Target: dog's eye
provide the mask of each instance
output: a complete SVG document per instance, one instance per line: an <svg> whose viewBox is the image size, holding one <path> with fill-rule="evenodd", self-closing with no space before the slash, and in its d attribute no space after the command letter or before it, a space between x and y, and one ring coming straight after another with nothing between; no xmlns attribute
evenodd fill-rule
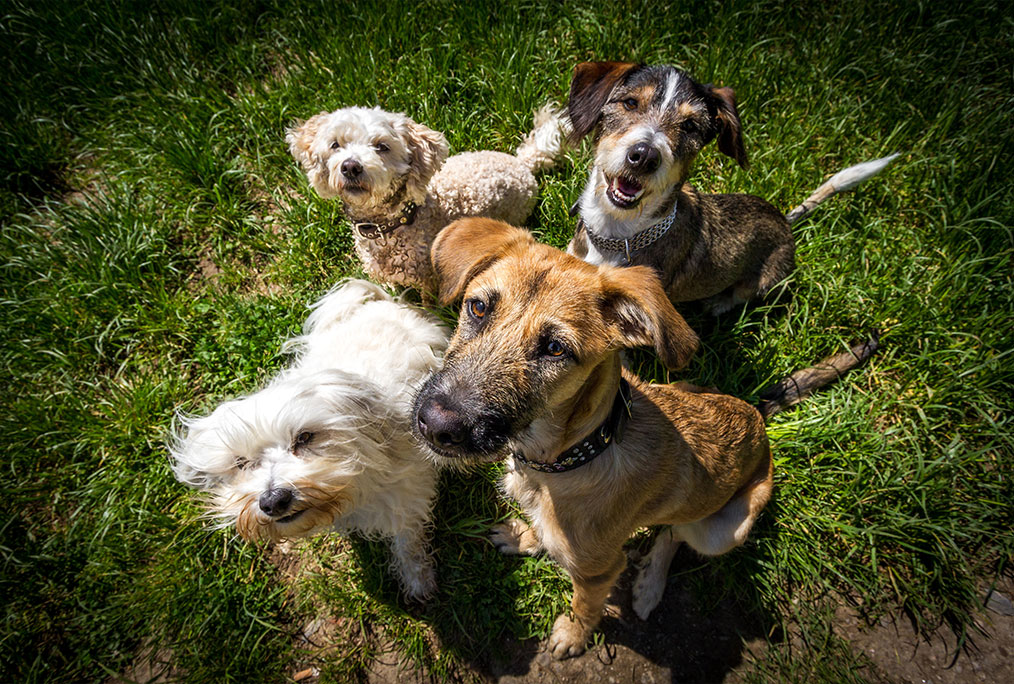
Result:
<svg viewBox="0 0 1014 684"><path fill-rule="evenodd" d="M622 104L625 109L629 111L635 111L638 107L638 101L634 98L628 98L624 100L623 99Z"/></svg>
<svg viewBox="0 0 1014 684"><path fill-rule="evenodd" d="M545 345L545 354L554 357L562 357L566 351L566 347L559 341L551 338Z"/></svg>
<svg viewBox="0 0 1014 684"><path fill-rule="evenodd" d="M333 141L330 146L331 150L336 150L340 148L341 146L339 142L337 141Z"/></svg>
<svg viewBox="0 0 1014 684"><path fill-rule="evenodd" d="M689 135L697 134L698 128L697 123L690 119L687 119L681 122L681 127L684 132Z"/></svg>
<svg viewBox="0 0 1014 684"><path fill-rule="evenodd" d="M307 431L303 431L298 434L295 439L293 444L293 448L296 448L304 446L312 440L314 433Z"/></svg>
<svg viewBox="0 0 1014 684"><path fill-rule="evenodd" d="M242 456L234 456L234 467L239 470L245 470L251 465L251 461Z"/></svg>
<svg viewBox="0 0 1014 684"><path fill-rule="evenodd" d="M481 319L485 316L487 308L484 301L477 299L469 300L468 309L471 315L477 319Z"/></svg>
<svg viewBox="0 0 1014 684"><path fill-rule="evenodd" d="M388 145L383 142L377 142L373 144L374 149L378 152L386 152L390 149Z"/></svg>

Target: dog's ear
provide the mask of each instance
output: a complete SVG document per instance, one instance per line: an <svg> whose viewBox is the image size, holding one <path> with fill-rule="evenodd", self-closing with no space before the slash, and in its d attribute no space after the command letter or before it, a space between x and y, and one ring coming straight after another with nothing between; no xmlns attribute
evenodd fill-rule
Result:
<svg viewBox="0 0 1014 684"><path fill-rule="evenodd" d="M439 232L431 248L432 262L439 281L439 302L445 305L461 297L470 281L498 260L513 245L526 242L534 242L532 235L527 231L496 220L484 218L465 218L453 222Z"/></svg>
<svg viewBox="0 0 1014 684"><path fill-rule="evenodd" d="M568 113L572 126L570 141L574 145L591 132L599 121L601 109L615 86L640 65L635 63L621 62L584 62L575 66L572 78L568 103Z"/></svg>
<svg viewBox="0 0 1014 684"><path fill-rule="evenodd" d="M747 155L742 138L741 123L736 104L735 93L731 88L723 87L716 87L709 84L705 86L716 111L716 121L718 125L718 148L721 152L734 159L743 169L748 167Z"/></svg>
<svg viewBox="0 0 1014 684"><path fill-rule="evenodd" d="M405 141L409 149L411 157L406 189L409 197L418 202L422 201L426 195L427 186L434 173L440 169L448 155L449 149L447 141L444 135L406 117L405 122Z"/></svg>
<svg viewBox="0 0 1014 684"><path fill-rule="evenodd" d="M655 272L647 266L638 267L612 268L606 273L601 306L604 320L612 329L620 347L653 346L664 365L674 371L685 367L698 348L699 339L668 299Z"/></svg>
<svg viewBox="0 0 1014 684"><path fill-rule="evenodd" d="M289 150L294 159L301 165L311 185L322 198L333 198L337 193L327 184L328 172L325 160L313 153L312 146L321 125L326 120L328 113L322 112L303 122L298 122L286 131L286 140L289 145Z"/></svg>

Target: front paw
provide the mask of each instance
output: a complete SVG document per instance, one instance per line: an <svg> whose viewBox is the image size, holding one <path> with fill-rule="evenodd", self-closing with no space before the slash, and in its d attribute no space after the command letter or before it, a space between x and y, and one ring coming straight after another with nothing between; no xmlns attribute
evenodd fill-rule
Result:
<svg viewBox="0 0 1014 684"><path fill-rule="evenodd" d="M529 553L524 543L524 534L529 531L528 525L522 521L515 518L504 523L493 526L490 532L490 539L497 551L504 554L513 555Z"/></svg>
<svg viewBox="0 0 1014 684"><path fill-rule="evenodd" d="M404 588L406 597L411 601L422 603L429 599L435 592L437 588L437 584L435 571L432 565L426 564L418 567L411 577L405 577Z"/></svg>
<svg viewBox="0 0 1014 684"><path fill-rule="evenodd" d="M550 638L548 648L550 655L556 660L561 660L565 658L579 655L584 652L591 630L586 628L581 622L564 614L559 616L555 622Z"/></svg>

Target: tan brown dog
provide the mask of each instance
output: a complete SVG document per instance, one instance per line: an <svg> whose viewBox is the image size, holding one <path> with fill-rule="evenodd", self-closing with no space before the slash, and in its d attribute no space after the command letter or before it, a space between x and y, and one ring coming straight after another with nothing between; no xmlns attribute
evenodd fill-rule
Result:
<svg viewBox="0 0 1014 684"><path fill-rule="evenodd" d="M675 546L683 540L705 555L721 554L743 543L772 489L772 464L761 411L733 397L685 384L651 385L621 368L620 349L651 344L668 368L683 368L697 347L698 340L671 304L649 268L596 267L534 240L528 232L489 219L462 219L440 232L432 250L444 303L465 295L459 323L446 354L444 369L426 381L415 401L416 430L446 462L475 463L512 457L502 488L519 502L532 524L516 519L494 529L492 540L503 553L547 553L571 574L574 590L571 614L558 617L548 646L556 659L580 653L601 615L605 600L625 564L623 544L640 526L667 525L634 587L634 608L643 618L659 602ZM821 372L793 376L789 386L800 396L856 362L851 358ZM765 405L780 409L785 391Z"/></svg>
<svg viewBox="0 0 1014 684"><path fill-rule="evenodd" d="M745 194L702 194L686 183L698 152L714 139L720 151L746 167L747 159L734 92L729 88L701 85L684 72L671 66L650 66L621 62L588 62L575 66L568 106L575 141L594 132L595 156L587 185L575 207L581 218L568 252L595 264L646 265L655 268L672 303L704 299L706 308L717 314L754 297L763 296L793 271L795 246L790 226L835 193L848 189L877 173L897 155L851 167L834 176L787 216L763 199Z"/></svg>

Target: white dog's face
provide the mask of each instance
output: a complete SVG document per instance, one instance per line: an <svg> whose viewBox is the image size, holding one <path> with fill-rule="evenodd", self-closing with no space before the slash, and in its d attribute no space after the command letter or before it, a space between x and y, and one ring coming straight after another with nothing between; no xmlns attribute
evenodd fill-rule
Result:
<svg viewBox="0 0 1014 684"><path fill-rule="evenodd" d="M385 463L384 445L388 440L383 428L386 410L379 402L377 389L357 376L336 370L302 375L297 371L284 374L262 391L221 405L210 416L182 420L185 433L178 436L172 447L173 468L179 481L210 492L209 509L226 526L235 523L238 533L246 540L302 537L329 526L356 501L356 477L363 471L362 462Z"/></svg>
<svg viewBox="0 0 1014 684"><path fill-rule="evenodd" d="M321 113L289 130L286 137L292 155L302 166L311 184L320 196L326 198L340 197L352 212L382 211L385 206L408 200L422 203L429 180L440 167L448 154L447 142L443 135L415 122L403 114L386 112L378 108L351 107L328 113Z"/></svg>

